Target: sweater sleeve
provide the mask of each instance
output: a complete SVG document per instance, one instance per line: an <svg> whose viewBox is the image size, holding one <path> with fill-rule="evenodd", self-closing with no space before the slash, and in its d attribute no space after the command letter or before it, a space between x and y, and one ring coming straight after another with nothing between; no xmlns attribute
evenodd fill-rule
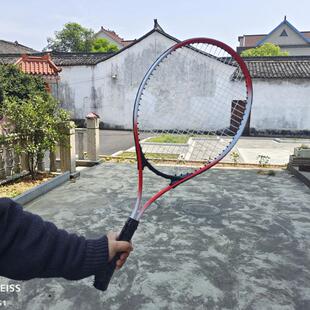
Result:
<svg viewBox="0 0 310 310"><path fill-rule="evenodd" d="M108 241L106 236L93 240L88 240L83 237L68 233L64 230L59 229L52 223L45 221L37 215L32 214L23 210L21 206L16 203L12 200L5 198L0 198L0 276L6 277L17 280L26 280L34 278L61 277L72 280L76 280L100 273L108 265Z"/></svg>

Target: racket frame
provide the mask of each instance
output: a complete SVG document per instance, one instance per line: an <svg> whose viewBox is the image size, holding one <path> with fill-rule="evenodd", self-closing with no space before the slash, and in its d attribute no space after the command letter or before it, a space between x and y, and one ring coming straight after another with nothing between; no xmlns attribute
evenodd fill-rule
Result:
<svg viewBox="0 0 310 310"><path fill-rule="evenodd" d="M148 70L140 84L136 97L133 112L133 128L138 170L138 182L137 199L134 208L130 217L135 220L139 221L145 210L156 200L165 193L186 181L196 176L209 169L216 164L230 152L242 134L250 113L251 109L253 95L252 82L250 74L243 60L231 47L220 41L208 38L199 37L186 40L178 43L169 48L157 58L157 59ZM244 76L247 96L247 103L245 113L243 114L243 118L237 131L230 143L222 153L210 162L198 169L181 177L173 177L162 173L152 166L145 157L140 144L138 124L138 118L139 104L140 100L143 95L143 91L153 71L159 64L164 59L170 54L176 50L191 44L195 44L198 43L210 44L221 48L231 55L238 64ZM141 209L143 184L143 171L144 167L148 167L152 171L158 175L171 180L170 184L161 190L148 200Z"/></svg>
<svg viewBox="0 0 310 310"><path fill-rule="evenodd" d="M117 239L118 240L130 241L139 224L139 220L148 206L150 206L154 201L173 188L207 170L218 163L232 148L236 144L242 133L250 113L252 101L252 84L250 75L245 64L239 55L235 51L225 44L217 40L205 38L194 38L176 44L167 50L161 55L157 59L147 72L139 87L136 97L133 114L133 128L136 151L138 170L138 192L135 207L130 217L129 217ZM143 92L144 87L148 80L154 68L166 57L175 50L192 43L203 43L212 44L221 48L233 56L239 65L244 75L245 79L247 95L247 107L239 128L229 145L226 148L219 156L204 166L191 173L177 177L169 176L159 171L148 162L144 155L140 144L138 126L138 116L139 102ZM161 190L147 201L141 209L143 182L143 170L146 166L155 173L165 178L170 179L170 184ZM120 258L121 253L118 253L108 264L107 268L103 269L100 273L95 276L94 286L99 290L103 291L107 290L115 269L117 260Z"/></svg>

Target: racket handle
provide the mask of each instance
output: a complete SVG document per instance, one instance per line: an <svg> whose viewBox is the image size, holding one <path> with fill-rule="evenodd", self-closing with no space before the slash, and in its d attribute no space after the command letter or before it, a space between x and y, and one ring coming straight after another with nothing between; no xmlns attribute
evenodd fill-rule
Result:
<svg viewBox="0 0 310 310"><path fill-rule="evenodd" d="M103 291L107 290L108 287L111 279L115 270L117 261L120 257L122 253L117 253L112 260L108 263L107 268L95 276L94 287L99 290ZM117 239L119 241L130 241L139 223L140 222L129 217L122 230Z"/></svg>

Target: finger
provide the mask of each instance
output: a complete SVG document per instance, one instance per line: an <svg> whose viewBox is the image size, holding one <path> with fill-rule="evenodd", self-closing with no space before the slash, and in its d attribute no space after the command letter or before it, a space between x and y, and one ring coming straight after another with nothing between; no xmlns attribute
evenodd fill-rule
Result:
<svg viewBox="0 0 310 310"><path fill-rule="evenodd" d="M120 260L125 261L129 255L129 253L127 252L123 252L120 257Z"/></svg>
<svg viewBox="0 0 310 310"><path fill-rule="evenodd" d="M116 268L119 269L124 265L125 261L118 260L116 263Z"/></svg>

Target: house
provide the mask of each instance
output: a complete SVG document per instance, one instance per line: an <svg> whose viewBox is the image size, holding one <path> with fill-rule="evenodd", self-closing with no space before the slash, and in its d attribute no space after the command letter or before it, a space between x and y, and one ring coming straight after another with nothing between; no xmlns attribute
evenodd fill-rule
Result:
<svg viewBox="0 0 310 310"><path fill-rule="evenodd" d="M237 48L237 52L240 53L244 50L257 47L262 45L267 42L279 45L282 51L287 51L290 56L301 56L310 55L310 31L298 31L284 16L284 20L268 34L262 34L244 35L238 37L239 45Z"/></svg>
<svg viewBox="0 0 310 310"><path fill-rule="evenodd" d="M173 44L179 41L163 31L155 19L153 29L137 40L115 53L89 54L75 54L72 59L79 59L79 62L74 64L60 65L55 58L52 57L56 64L62 68L61 79L59 86L59 98L64 107L71 111L74 119L83 119L91 110L100 115L105 128L132 129L132 113L135 96L140 83L146 71L159 55Z"/></svg>
<svg viewBox="0 0 310 310"><path fill-rule="evenodd" d="M44 54L46 55L39 56L24 54L18 59L16 61L14 64L20 68L24 72L33 75L38 75L42 77L45 81L46 89L50 92L52 92L57 98L58 94L58 89L59 73L62 69L57 67L52 60L50 54Z"/></svg>
<svg viewBox="0 0 310 310"><path fill-rule="evenodd" d="M112 43L114 44L120 49L129 45L135 41L133 40L125 40L122 38L114 31L103 28L102 25L100 31L95 34L95 38L104 38L108 40Z"/></svg>
<svg viewBox="0 0 310 310"><path fill-rule="evenodd" d="M93 111L100 115L104 128L111 128L132 129L132 110L137 90L145 73L158 56L164 51L179 40L166 33L155 19L153 29L128 46L115 53L95 55L94 54L76 55L80 62L70 65L60 65L62 67L60 87L60 98L66 108L73 112L74 118L83 119L89 111ZM253 78L254 92L254 98L250 126L253 134L257 135L276 134L310 134L310 56L293 56L295 57L251 58L245 59L247 65ZM59 65L56 58L55 63ZM175 76L176 81L179 76Z"/></svg>
<svg viewBox="0 0 310 310"><path fill-rule="evenodd" d="M52 60L50 54L38 53L33 54L0 54L0 64L13 64L17 66L24 72L33 75L37 75L42 77L45 82L47 90L51 92L54 96L58 97L58 90L59 74L62 69L56 66Z"/></svg>
<svg viewBox="0 0 310 310"><path fill-rule="evenodd" d="M148 69L160 54L179 40L165 32L155 19L153 28L147 33L127 46L115 53L51 53L51 58L55 65L61 68L58 97L63 107L70 111L73 119L84 120L85 116L91 111L99 115L101 120L101 127L107 128L132 129L132 112L136 94L139 86ZM286 57L276 57L244 58L253 80L254 95L253 106L249 126L253 135L310 135L310 56L290 56ZM15 63L20 56L15 54L2 54L0 58L0 63ZM179 76L171 71L171 79L179 80Z"/></svg>
<svg viewBox="0 0 310 310"><path fill-rule="evenodd" d="M290 136L294 135L305 136L310 136L310 56L283 56L281 57L262 57L244 58L246 64L252 77L254 95L250 123L251 131L252 135L271 135Z"/></svg>
<svg viewBox="0 0 310 310"><path fill-rule="evenodd" d="M13 42L2 40L0 40L0 54L5 54L14 53L18 54L29 53L34 53L38 51L23 45L19 44L17 41Z"/></svg>

